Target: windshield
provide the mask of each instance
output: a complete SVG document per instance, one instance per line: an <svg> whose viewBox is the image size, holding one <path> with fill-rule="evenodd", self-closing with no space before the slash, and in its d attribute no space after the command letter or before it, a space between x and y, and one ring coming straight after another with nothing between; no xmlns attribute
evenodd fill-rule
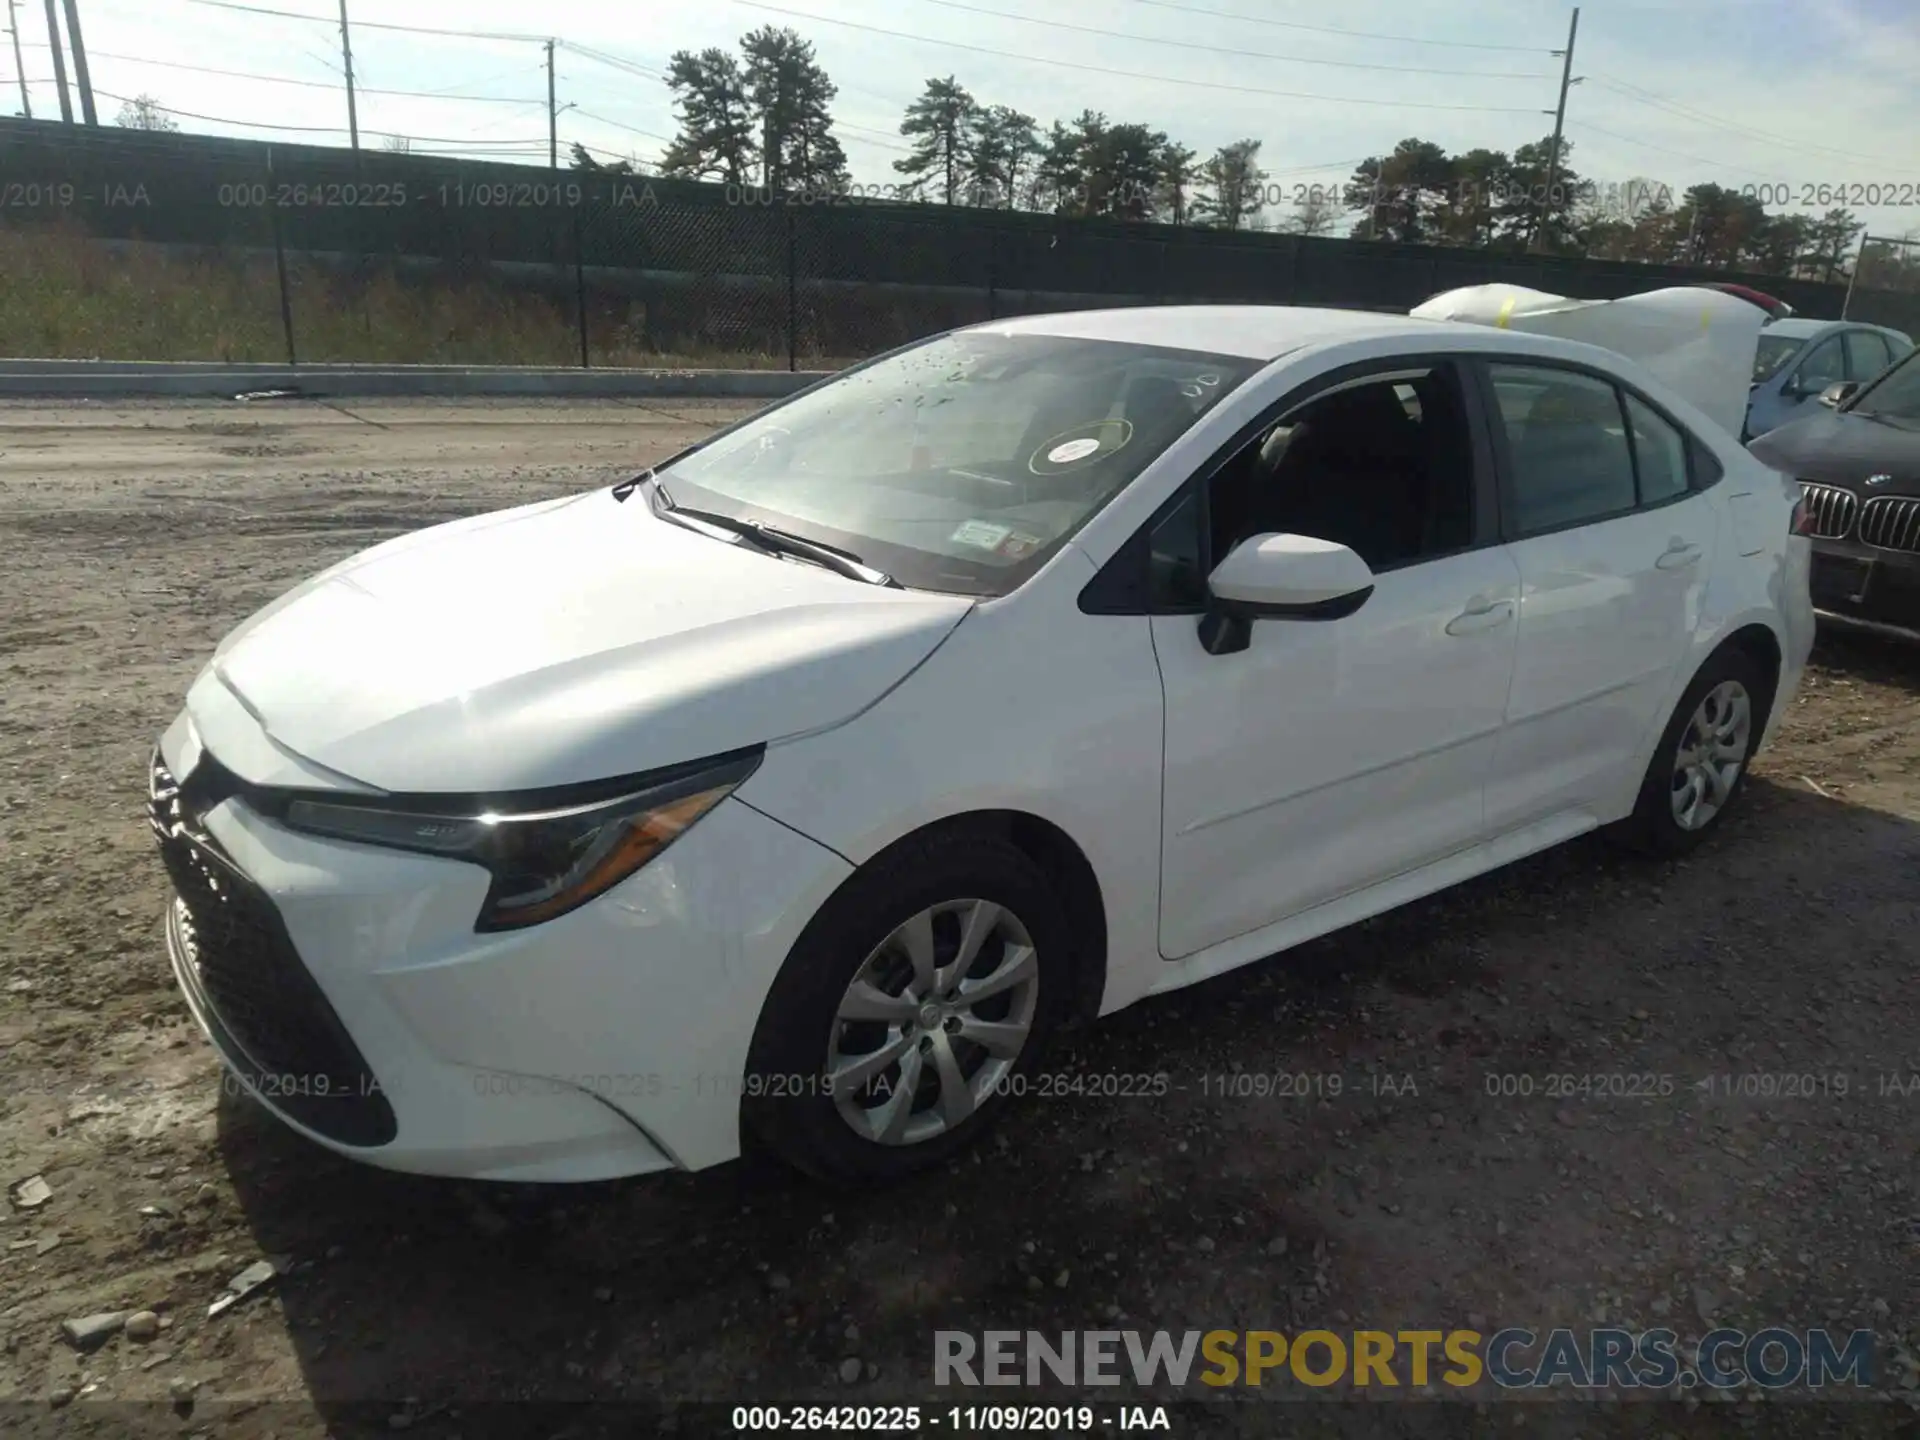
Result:
<svg viewBox="0 0 1920 1440"><path fill-rule="evenodd" d="M1804 339L1778 335L1763 334L1759 338L1758 349L1751 379L1756 384L1765 382L1780 371L1804 343Z"/></svg>
<svg viewBox="0 0 1920 1440"><path fill-rule="evenodd" d="M738 426L661 470L659 478L674 504L762 523L845 549L909 587L977 594L1007 594L1260 362L1182 350L1055 336L974 331L944 336L872 363Z"/></svg>
<svg viewBox="0 0 1920 1440"><path fill-rule="evenodd" d="M1849 413L1873 417L1908 428L1920 429L1920 362L1914 353L1888 371L1847 408Z"/></svg>

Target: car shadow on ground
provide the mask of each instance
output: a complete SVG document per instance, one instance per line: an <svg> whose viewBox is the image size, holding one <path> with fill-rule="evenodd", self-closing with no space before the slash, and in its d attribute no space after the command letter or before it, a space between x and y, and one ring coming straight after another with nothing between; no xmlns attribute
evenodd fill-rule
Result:
<svg viewBox="0 0 1920 1440"><path fill-rule="evenodd" d="M1823 622L1818 630L1811 662L1814 666L1845 673L1847 677L1863 683L1883 685L1920 695L1920 636L1910 637L1841 624Z"/></svg>
<svg viewBox="0 0 1920 1440"><path fill-rule="evenodd" d="M611 1433L728 1431L725 1414L697 1410L665 1423L657 1406L802 1400L871 1404L927 1398L937 1330L1268 1327L1367 1325L1402 1292L1404 1259L1375 1236L1418 1225L1423 1245L1500 1273L1509 1295L1532 1280L1518 1252L1487 1244L1502 1175L1446 1169L1448 1156L1509 1118L1474 1083L1482 1070L1584 1066L1646 1016L1644 1046L1669 1070L1743 1053L1757 1017L1811 1016L1815 1027L1873 1026L1877 992L1910 942L1920 825L1758 777L1736 824L1677 866L1628 857L1592 836L1185 992L1149 1001L1067 1036L1047 1066L1058 1088L1026 1099L979 1147L940 1170L880 1192L831 1191L752 1159L712 1171L569 1188L478 1185L402 1176L346 1163L298 1139L245 1100L222 1099L218 1141L259 1253L294 1258L275 1292L310 1393L333 1433L601 1433L578 1408L536 1424L525 1406L623 1403L601 1417ZM1434 1086L1415 1104L1248 1106L1232 1076L1418 1074ZM1358 1144L1389 1170L1433 1169L1437 1184L1406 1204L1353 1207L1329 1199L1327 1156ZM1823 642L1819 662L1920 691L1920 651L1853 635ZM1195 1402L1180 1394L1179 1433L1267 1433L1272 1421L1230 1404ZM1392 1433L1377 1406L1354 1418L1289 1406L1290 1433ZM1032 1392L957 1391L954 1403L1033 1399ZM1583 1406L1586 1435L1615 1432ZM1666 1428L1696 1433L1676 1410Z"/></svg>

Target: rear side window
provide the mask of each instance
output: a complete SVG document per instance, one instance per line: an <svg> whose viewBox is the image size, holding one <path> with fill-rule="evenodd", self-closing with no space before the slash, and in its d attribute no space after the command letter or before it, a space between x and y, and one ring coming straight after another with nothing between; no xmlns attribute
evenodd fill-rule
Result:
<svg viewBox="0 0 1920 1440"><path fill-rule="evenodd" d="M1712 450L1696 438L1689 437L1689 450L1692 463L1692 486L1697 491L1703 491L1718 483L1725 475L1724 466Z"/></svg>
<svg viewBox="0 0 1920 1440"><path fill-rule="evenodd" d="M1636 490L1633 451L1618 393L1611 384L1578 373L1545 367L1495 364L1488 368L1505 436L1512 488L1509 504L1512 529L1522 537L1623 514L1636 508Z"/></svg>
<svg viewBox="0 0 1920 1440"><path fill-rule="evenodd" d="M1642 505L1658 504L1686 493L1689 488L1686 440L1678 429L1633 395L1627 394L1625 400L1639 476L1639 500Z"/></svg>

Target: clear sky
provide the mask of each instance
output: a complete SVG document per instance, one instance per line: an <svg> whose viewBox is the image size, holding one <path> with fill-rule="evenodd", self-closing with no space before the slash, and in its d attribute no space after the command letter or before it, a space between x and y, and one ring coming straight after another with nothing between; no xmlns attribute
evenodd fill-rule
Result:
<svg viewBox="0 0 1920 1440"><path fill-rule="evenodd" d="M1416 134L1450 149L1511 148L1549 133L1571 6L1537 0L1049 0L655 0L618 4L576 0L349 0L363 145L388 132L410 137L414 150L547 156L543 36L559 38L560 140L653 161L675 129L671 96L659 74L675 49L729 45L758 24L790 25L810 39L841 92L834 112L858 183L890 181L901 112L928 77L954 75L984 103L1008 103L1046 122L1089 108L1162 129L1202 153L1246 135L1263 141L1262 161L1279 186L1339 183L1360 159ZM1776 209L1827 208L1814 186L1882 185L1884 204L1853 206L1878 235L1920 231L1920 0L1590 0L1582 6L1567 124L1575 170L1594 179L1782 187ZM101 117L110 122L122 96L146 93L179 112L183 130L346 143L337 10L332 0L246 0L316 20L287 19L190 0L78 0ZM42 0L15 0L35 116L58 115ZM498 33L488 40L378 30L374 22ZM11 49L0 51L6 112L18 110ZM419 98L380 91L425 91L489 99ZM306 83L274 83L207 71L236 71Z"/></svg>

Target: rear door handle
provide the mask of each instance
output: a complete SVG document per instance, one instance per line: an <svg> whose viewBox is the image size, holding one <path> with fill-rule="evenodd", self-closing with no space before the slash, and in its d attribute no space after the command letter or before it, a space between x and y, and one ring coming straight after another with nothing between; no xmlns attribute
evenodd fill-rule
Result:
<svg viewBox="0 0 1920 1440"><path fill-rule="evenodd" d="M1700 558L1702 551L1700 546L1677 540L1655 561L1657 568L1665 570L1679 569L1694 563Z"/></svg>
<svg viewBox="0 0 1920 1440"><path fill-rule="evenodd" d="M1446 624L1445 633L1451 636L1461 636L1490 630L1505 624L1512 618L1514 608L1512 600L1500 599L1473 605Z"/></svg>

